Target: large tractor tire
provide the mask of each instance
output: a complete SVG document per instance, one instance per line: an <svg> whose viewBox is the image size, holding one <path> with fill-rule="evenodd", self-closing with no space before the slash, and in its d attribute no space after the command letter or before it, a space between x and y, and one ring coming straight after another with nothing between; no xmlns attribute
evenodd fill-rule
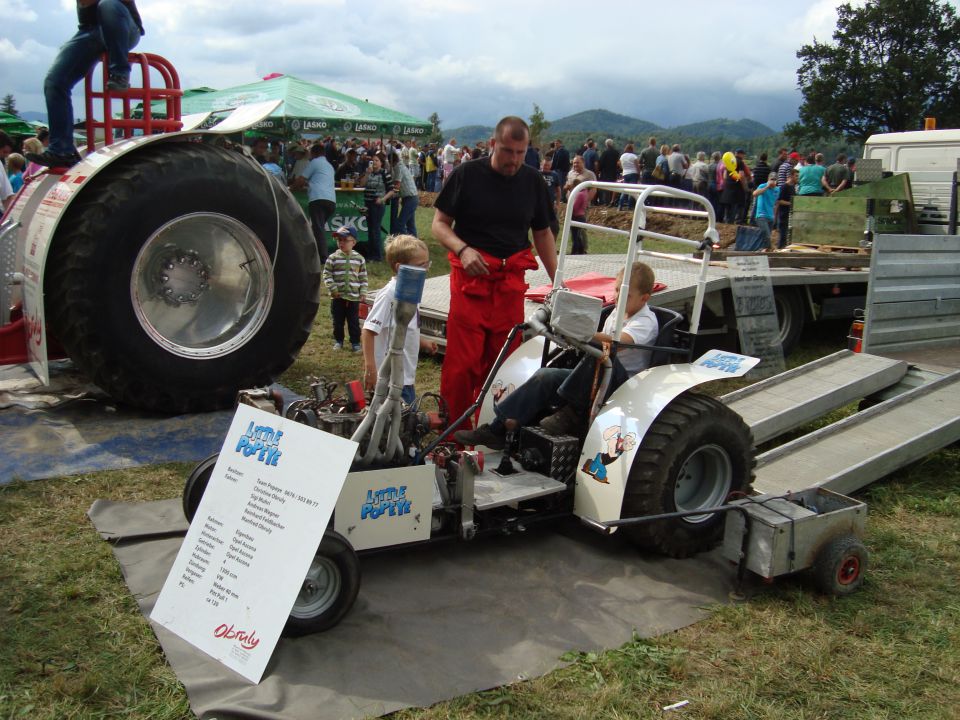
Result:
<svg viewBox="0 0 960 720"><path fill-rule="evenodd" d="M755 461L751 432L740 416L714 398L686 391L676 398L661 412L644 437L632 465L622 505L621 517L637 517L710 508L724 504L732 493L746 493L752 484ZM625 531L639 545L676 558L686 557L713 547L723 533L724 513L705 513L681 518L648 522L625 527Z"/></svg>
<svg viewBox="0 0 960 720"><path fill-rule="evenodd" d="M70 206L57 231L46 266L45 289L50 327L78 368L119 402L166 413L198 412L229 406L239 388L268 384L289 366L308 337L318 307L321 267L309 225L293 198L250 160L237 153L195 142L166 142L152 145L119 158L95 176Z"/></svg>

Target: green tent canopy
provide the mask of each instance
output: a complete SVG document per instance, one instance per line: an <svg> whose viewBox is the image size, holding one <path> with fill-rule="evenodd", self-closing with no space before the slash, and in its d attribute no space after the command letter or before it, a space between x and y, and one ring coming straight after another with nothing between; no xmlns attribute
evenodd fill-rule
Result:
<svg viewBox="0 0 960 720"><path fill-rule="evenodd" d="M17 137L27 137L36 135L36 130L33 126L17 116L6 112L0 112L0 129L12 136Z"/></svg>
<svg viewBox="0 0 960 720"><path fill-rule="evenodd" d="M273 114L255 126L254 130L282 136L298 135L302 133L385 136L427 136L432 130L432 123L287 75L211 92L185 93L182 102L182 115L211 111L226 111L242 105L278 99L284 100ZM154 113L159 116L165 109L163 102L154 104Z"/></svg>

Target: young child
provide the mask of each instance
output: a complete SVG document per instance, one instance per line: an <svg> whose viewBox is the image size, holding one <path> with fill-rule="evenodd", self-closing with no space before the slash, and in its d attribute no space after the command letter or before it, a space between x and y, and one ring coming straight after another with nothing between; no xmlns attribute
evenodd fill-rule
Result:
<svg viewBox="0 0 960 720"><path fill-rule="evenodd" d="M574 369L554 368L541 368L528 380L494 405L496 419L471 431L462 430L454 433L454 440L466 446L483 445L495 451L505 447L506 421L513 420L521 427L527 425L547 408L562 404L561 409L540 421L539 426L552 435L582 435L588 415L596 361L593 356L586 355ZM640 345L653 345L660 331L655 314L647 305L654 286L654 273L645 263L635 262L632 269L623 325L619 342ZM608 396L627 378L649 367L651 350L623 347L616 354L614 375L607 392ZM603 331L595 333L593 341L610 343L616 313L612 311L605 322ZM623 277L622 270L616 280L618 301Z"/></svg>
<svg viewBox="0 0 960 720"><path fill-rule="evenodd" d="M362 341L364 364L364 386L367 391L375 389L379 370L388 349L394 319L392 310L397 278L393 277L387 285L378 292L375 302L364 323L362 333ZM410 322L405 339L403 358L403 385L401 399L410 405L415 398L415 379L418 356L421 349L432 355L437 352L437 343L420 338L419 311ZM428 268L430 264L428 247L424 242L410 235L396 235L388 238L385 251L386 260L396 276L400 265Z"/></svg>
<svg viewBox="0 0 960 720"><path fill-rule="evenodd" d="M361 332L359 322L359 305L368 287L367 272L364 258L354 250L357 238L355 229L350 226L342 226L334 233L338 247L325 261L322 279L331 295L331 311L333 322L334 350L342 349L344 341L344 322L347 323L352 350L357 353L361 348Z"/></svg>
<svg viewBox="0 0 960 720"><path fill-rule="evenodd" d="M24 156L18 153L11 153L7 158L7 166L8 176L13 192L18 192L22 187L24 183L23 172L27 164Z"/></svg>

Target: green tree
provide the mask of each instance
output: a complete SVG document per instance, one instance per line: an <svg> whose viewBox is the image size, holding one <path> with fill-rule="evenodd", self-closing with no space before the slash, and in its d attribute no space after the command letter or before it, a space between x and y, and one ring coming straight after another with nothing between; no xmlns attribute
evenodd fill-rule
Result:
<svg viewBox="0 0 960 720"><path fill-rule="evenodd" d="M13 94L6 94L0 101L0 111L15 115L17 115L16 103Z"/></svg>
<svg viewBox="0 0 960 720"><path fill-rule="evenodd" d="M539 148L542 134L546 132L552 124L544 118L544 114L539 105L533 103L533 112L529 118L530 138L530 143Z"/></svg>
<svg viewBox="0 0 960 720"><path fill-rule="evenodd" d="M442 141L441 124L441 120L437 112L434 112L428 117L428 121L432 124L432 130L428 140L431 142L438 143Z"/></svg>
<svg viewBox="0 0 960 720"><path fill-rule="evenodd" d="M838 6L838 21L831 43L814 42L801 48L796 55L802 61L796 75L804 98L799 110L800 121L785 127L786 135L797 140L812 140L841 135L851 142L862 142L872 133L922 129L924 116L936 116L941 127L956 127L960 122L960 24L953 6L939 0L868 0L863 6L846 3Z"/></svg>

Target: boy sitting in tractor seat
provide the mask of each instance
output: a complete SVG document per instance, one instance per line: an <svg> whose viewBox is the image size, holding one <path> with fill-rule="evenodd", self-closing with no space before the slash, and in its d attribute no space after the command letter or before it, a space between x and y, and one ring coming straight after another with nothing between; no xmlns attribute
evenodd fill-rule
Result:
<svg viewBox="0 0 960 720"><path fill-rule="evenodd" d="M494 404L496 419L473 430L462 430L454 433L454 440L465 446L483 445L494 450L504 449L508 422L519 427L526 426L547 408L562 405L559 410L539 422L539 426L552 435L569 435L582 436L586 425L594 382L596 359L587 354L574 369L558 368L541 368L528 380ZM649 266L641 262L635 262L632 269L623 327L618 342L639 345L655 344L659 329L657 318L647 305L654 286L654 274ZM644 349L624 347L616 354L614 375L608 390L608 397L625 379L649 367L652 352ZM604 324L603 331L595 333L593 341L609 343L614 341L611 335L616 313L611 313ZM616 281L618 302L623 275L621 270Z"/></svg>

